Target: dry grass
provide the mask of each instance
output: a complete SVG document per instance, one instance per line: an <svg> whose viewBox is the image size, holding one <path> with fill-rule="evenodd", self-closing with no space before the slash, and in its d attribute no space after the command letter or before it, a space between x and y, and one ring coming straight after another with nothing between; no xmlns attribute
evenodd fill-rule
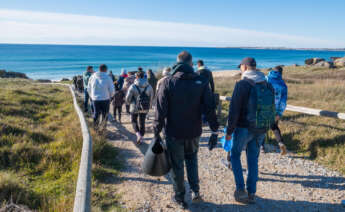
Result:
<svg viewBox="0 0 345 212"><path fill-rule="evenodd" d="M283 135L284 142L287 144L289 150L308 157L322 164L345 174L345 121L336 119L322 117L310 116L298 113L286 112L283 117L283 121L280 125ZM287 83L289 91L288 104L341 112L345 112L345 83L343 82L345 78L345 69L333 69L302 67L295 68L289 67L284 72L284 78ZM216 89L222 95L231 96L236 79L232 78L216 78ZM225 124L228 107L228 103L223 103L222 122Z"/></svg>
<svg viewBox="0 0 345 212"><path fill-rule="evenodd" d="M71 211L73 203L75 186L78 170L82 140L80 130L78 118L74 110L71 96L68 89L60 86L48 86L36 85L29 81L25 80L6 80L0 79L0 85L1 89L0 98L0 197L1 204L7 202L12 199L14 203L22 204L26 205L30 208L40 211Z"/></svg>

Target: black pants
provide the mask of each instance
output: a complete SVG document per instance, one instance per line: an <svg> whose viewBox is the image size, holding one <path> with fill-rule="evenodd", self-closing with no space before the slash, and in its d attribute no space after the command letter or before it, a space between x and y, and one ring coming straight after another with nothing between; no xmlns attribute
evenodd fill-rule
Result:
<svg viewBox="0 0 345 212"><path fill-rule="evenodd" d="M118 120L121 120L122 106L114 106L113 109L113 114L115 121L116 119L116 111L118 114Z"/></svg>
<svg viewBox="0 0 345 212"><path fill-rule="evenodd" d="M282 143L282 139L281 132L278 125L279 121L278 121L273 125L272 125L271 129L273 132L278 143Z"/></svg>
<svg viewBox="0 0 345 212"><path fill-rule="evenodd" d="M102 100L100 101L93 101L94 110L93 119L95 124L97 124L97 122L100 116L101 115L103 119L101 120L107 120L109 111L110 101L111 100Z"/></svg>
<svg viewBox="0 0 345 212"><path fill-rule="evenodd" d="M130 105L125 104L127 105L125 105L126 109L126 111L129 115L130 111Z"/></svg>
<svg viewBox="0 0 345 212"><path fill-rule="evenodd" d="M199 192L200 188L199 184L198 165L198 159L197 155L199 147L199 138L189 139L186 140L182 139L178 139L170 137L167 137L166 142L167 140L167 151L171 160L172 168L170 172L176 199L181 201L184 200L185 193L184 176L184 165L186 165L187 177L191 190L195 192Z"/></svg>
<svg viewBox="0 0 345 212"><path fill-rule="evenodd" d="M145 113L134 113L132 114L131 115L131 120L133 128L137 134L138 131L142 137L143 135L144 137L145 131L145 123L147 114ZM139 125L138 122L138 116L139 118Z"/></svg>

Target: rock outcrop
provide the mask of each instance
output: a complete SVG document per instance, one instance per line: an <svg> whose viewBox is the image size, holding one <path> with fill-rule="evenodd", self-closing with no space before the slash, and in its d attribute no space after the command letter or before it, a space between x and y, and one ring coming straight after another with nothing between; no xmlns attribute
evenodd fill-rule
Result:
<svg viewBox="0 0 345 212"><path fill-rule="evenodd" d="M339 58L335 60L334 61L334 66L337 67L345 67L345 57L343 58Z"/></svg>
<svg viewBox="0 0 345 212"><path fill-rule="evenodd" d="M27 74L17 72L13 72L9 71L8 72L4 70L0 70L0 78L17 78L30 79L25 75Z"/></svg>
<svg viewBox="0 0 345 212"><path fill-rule="evenodd" d="M308 58L310 59L306 59L305 62L306 65L314 65L320 62L325 61L325 59L321 58Z"/></svg>
<svg viewBox="0 0 345 212"><path fill-rule="evenodd" d="M313 66L317 67L321 67L332 68L334 67L332 62L322 61L317 63Z"/></svg>

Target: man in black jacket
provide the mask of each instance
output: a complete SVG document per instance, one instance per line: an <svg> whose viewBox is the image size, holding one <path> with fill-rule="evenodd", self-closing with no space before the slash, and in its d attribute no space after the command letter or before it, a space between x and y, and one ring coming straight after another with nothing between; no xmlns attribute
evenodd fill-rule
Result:
<svg viewBox="0 0 345 212"><path fill-rule="evenodd" d="M198 60L197 63L198 69L197 73L201 76L208 80L208 82L209 82L212 93L216 92L215 91L214 81L213 76L211 71L204 66L204 64L203 60Z"/></svg>
<svg viewBox="0 0 345 212"><path fill-rule="evenodd" d="M184 199L185 192L184 181L184 160L186 164L188 181L192 191L192 198L193 202L201 201L199 183L197 155L202 128L201 116L202 112L202 105L204 105L204 113L212 131L210 143L216 143L217 137L218 124L215 112L215 105L213 96L207 81L202 77L195 73L192 67L192 57L190 53L183 51L177 56L177 63L173 68L173 75L163 80L157 95L157 106L155 114L155 123L154 125L155 139L160 139L160 133L163 127L165 128L167 146L167 150L172 162L172 168L171 173L175 195L172 200L184 208L188 207Z"/></svg>

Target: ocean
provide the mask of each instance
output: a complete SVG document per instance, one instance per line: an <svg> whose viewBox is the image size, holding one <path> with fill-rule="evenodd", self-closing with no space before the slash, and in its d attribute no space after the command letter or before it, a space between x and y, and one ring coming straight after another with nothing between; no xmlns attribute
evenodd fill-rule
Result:
<svg viewBox="0 0 345 212"><path fill-rule="evenodd" d="M177 54L183 50L186 50L192 53L194 62L199 59L204 60L206 66L214 71L221 70L232 70L236 69L242 58L250 56L256 58L257 62L259 68L266 68L278 65L289 65L296 64L303 65L305 59L315 57L324 58L328 60L332 57L345 57L345 51L307 50L281 50L233 48L205 48L183 47L145 47L123 46L94 46L72 45L39 45L17 44L0 44L0 70L5 70L25 73L29 77L33 79L44 79L59 80L63 78L69 78L83 73L88 65L93 65L96 71L100 64L106 64L111 71L115 74L119 74L122 68L132 71L136 70L140 66L146 69L150 68L155 71L160 70L166 66L171 66L175 63Z"/></svg>

